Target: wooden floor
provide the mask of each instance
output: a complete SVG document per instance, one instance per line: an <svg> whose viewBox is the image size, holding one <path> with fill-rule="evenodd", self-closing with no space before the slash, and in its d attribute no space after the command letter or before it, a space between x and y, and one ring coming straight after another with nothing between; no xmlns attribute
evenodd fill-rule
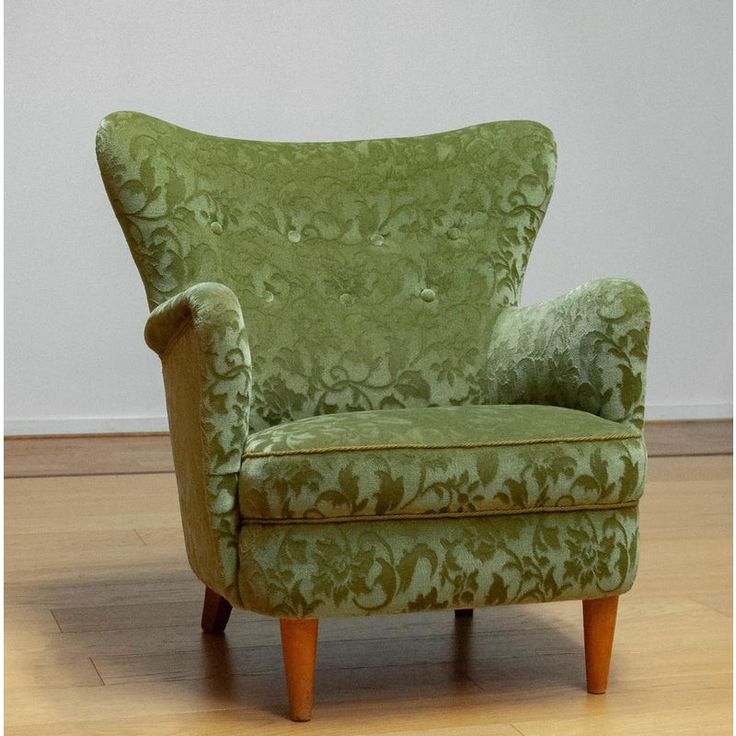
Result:
<svg viewBox="0 0 736 736"><path fill-rule="evenodd" d="M207 638L198 632L202 588L187 568L173 476L169 473L14 478L6 481L5 716L8 736L60 736L162 734L169 736L306 734L359 736L363 734L428 734L432 736L582 736L731 733L731 456L651 458L642 507L640 572L635 588L621 599L609 690L605 697L585 693L580 604L575 602L481 610L471 619L457 619L449 612L321 622L314 721L296 725L285 719L285 697L277 621L235 610L224 639Z"/></svg>
<svg viewBox="0 0 736 736"><path fill-rule="evenodd" d="M168 433L149 433L143 434L45 437L31 436L5 438L5 477L33 477L102 474L115 474L173 472L173 460ZM696 421L654 421L646 423L645 434L649 457L689 455L709 455L730 454L732 450L732 419Z"/></svg>

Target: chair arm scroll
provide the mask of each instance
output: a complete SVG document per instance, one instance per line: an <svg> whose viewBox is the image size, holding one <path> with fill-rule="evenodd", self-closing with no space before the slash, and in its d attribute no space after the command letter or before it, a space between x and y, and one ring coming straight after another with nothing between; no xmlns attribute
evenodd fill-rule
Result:
<svg viewBox="0 0 736 736"><path fill-rule="evenodd" d="M250 352L240 303L230 288L218 283L200 283L191 287L158 306L150 315L145 328L145 341L162 359L170 429L187 550L192 567L205 584L234 603L238 604L237 583L239 514L237 495L237 483L243 449L247 436L252 382Z"/></svg>
<svg viewBox="0 0 736 736"><path fill-rule="evenodd" d="M643 423L646 367L650 319L649 301L641 288L630 280L609 278L592 281L548 302L528 307L509 307L502 312L494 328L488 359L488 382L490 403L514 403L547 404L582 410L641 430Z"/></svg>

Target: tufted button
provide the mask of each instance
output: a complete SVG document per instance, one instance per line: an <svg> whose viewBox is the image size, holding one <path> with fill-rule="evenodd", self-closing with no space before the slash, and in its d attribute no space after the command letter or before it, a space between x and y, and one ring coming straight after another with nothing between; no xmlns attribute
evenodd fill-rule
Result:
<svg viewBox="0 0 736 736"><path fill-rule="evenodd" d="M385 239L383 235L379 233L374 233L370 239L371 243L376 246L381 246L385 244Z"/></svg>
<svg viewBox="0 0 736 736"><path fill-rule="evenodd" d="M287 235L288 240L293 243L298 243L301 239L301 235L299 231L295 230L290 230Z"/></svg>
<svg viewBox="0 0 736 736"><path fill-rule="evenodd" d="M217 235L221 235L223 233L223 229L222 224L216 221L214 221L210 224L210 228L213 233Z"/></svg>
<svg viewBox="0 0 736 736"><path fill-rule="evenodd" d="M273 302L275 297L274 293L267 289L264 293L263 297L266 302L269 303Z"/></svg>
<svg viewBox="0 0 736 736"><path fill-rule="evenodd" d="M426 302L431 302L435 300L436 296L435 291L429 288L424 288L420 293L420 298Z"/></svg>
<svg viewBox="0 0 736 736"><path fill-rule="evenodd" d="M449 239L454 240L456 240L460 238L461 234L461 230L455 227L451 227L447 232L447 235Z"/></svg>
<svg viewBox="0 0 736 736"><path fill-rule="evenodd" d="M339 298L340 303L344 305L344 306L348 306L354 303L354 298L352 294L348 293L342 293Z"/></svg>

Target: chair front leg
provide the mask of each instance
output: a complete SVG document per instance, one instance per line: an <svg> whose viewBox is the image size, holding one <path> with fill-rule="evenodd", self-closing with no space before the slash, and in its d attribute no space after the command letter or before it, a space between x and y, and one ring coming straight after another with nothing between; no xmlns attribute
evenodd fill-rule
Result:
<svg viewBox="0 0 736 736"><path fill-rule="evenodd" d="M606 692L616 620L618 600L618 595L605 598L588 600L582 600L586 670L587 692L594 694L602 694Z"/></svg>
<svg viewBox="0 0 736 736"><path fill-rule="evenodd" d="M294 721L307 721L311 720L318 631L318 619L280 619L282 647L288 694L290 718Z"/></svg>
<svg viewBox="0 0 736 736"><path fill-rule="evenodd" d="M224 598L210 588L206 587L201 623L202 630L206 633L211 634L222 634L228 622L232 608L231 604Z"/></svg>

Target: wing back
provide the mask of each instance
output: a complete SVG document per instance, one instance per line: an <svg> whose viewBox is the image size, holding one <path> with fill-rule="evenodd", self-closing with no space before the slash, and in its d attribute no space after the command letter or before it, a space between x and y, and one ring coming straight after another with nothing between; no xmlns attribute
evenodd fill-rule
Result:
<svg viewBox="0 0 736 736"><path fill-rule="evenodd" d="M254 362L254 404L250 413L253 430L313 414L376 408L484 402L484 359L493 322L500 308L517 303L528 257L551 195L556 163L555 143L549 129L530 121L494 122L422 137L329 143L272 143L220 138L192 132L138 113L118 112L104 118L97 135L97 155L106 189L140 272L151 309L196 282L218 281L232 288L242 304Z"/></svg>

